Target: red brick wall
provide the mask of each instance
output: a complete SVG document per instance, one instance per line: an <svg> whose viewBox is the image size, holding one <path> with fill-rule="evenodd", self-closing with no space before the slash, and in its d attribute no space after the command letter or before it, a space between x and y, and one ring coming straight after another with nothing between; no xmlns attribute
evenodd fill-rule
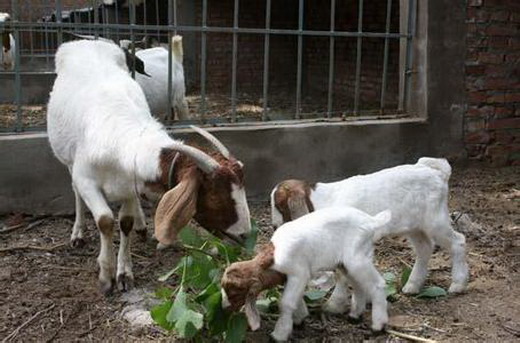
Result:
<svg viewBox="0 0 520 343"><path fill-rule="evenodd" d="M520 164L520 0L468 0L467 15L467 31L466 86L468 98L468 106L465 119L464 141L470 158L489 160L493 165Z"/></svg>

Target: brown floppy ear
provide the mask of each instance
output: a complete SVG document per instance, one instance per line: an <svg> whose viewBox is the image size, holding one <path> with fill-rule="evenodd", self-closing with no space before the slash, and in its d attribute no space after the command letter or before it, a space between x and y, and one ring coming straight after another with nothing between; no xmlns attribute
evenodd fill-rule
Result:
<svg viewBox="0 0 520 343"><path fill-rule="evenodd" d="M252 331L256 331L260 326L261 322L261 318L256 305L256 301L257 297L261 290L261 286L260 286L258 281L255 281L251 287L246 297L244 307L245 312L248 323Z"/></svg>
<svg viewBox="0 0 520 343"><path fill-rule="evenodd" d="M1 34L2 36L2 44L5 50L7 51L11 49L10 40L10 32L8 31L6 31Z"/></svg>
<svg viewBox="0 0 520 343"><path fill-rule="evenodd" d="M196 213L197 195L200 182L196 171L188 174L173 188L164 194L159 203L156 211L154 220L155 228L155 236L159 242L166 245L170 245L176 240L178 232L185 226Z"/></svg>

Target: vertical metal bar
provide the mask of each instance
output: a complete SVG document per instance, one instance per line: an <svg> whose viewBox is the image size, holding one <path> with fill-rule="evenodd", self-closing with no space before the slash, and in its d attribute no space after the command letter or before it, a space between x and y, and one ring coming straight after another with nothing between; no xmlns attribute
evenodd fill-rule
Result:
<svg viewBox="0 0 520 343"><path fill-rule="evenodd" d="M357 42L357 53L356 60L355 89L354 110L354 114L357 115L359 114L359 108L360 88L361 68L362 50L361 52L362 46L362 37L358 35ZM358 11L358 33L362 33L363 9L363 0L359 0Z"/></svg>
<svg viewBox="0 0 520 343"><path fill-rule="evenodd" d="M380 102L380 113L382 114L384 113L387 82L388 57L389 53L389 38L385 36L384 53L383 69L382 80L382 84ZM391 14L392 0L387 0L387 5L386 28L386 34L390 33L391 18Z"/></svg>
<svg viewBox="0 0 520 343"><path fill-rule="evenodd" d="M407 44L406 51L405 81L404 107L406 111L410 111L410 95L411 81L413 61L413 37L415 36L416 22L416 4L417 4L416 0L409 0L408 9L408 17Z"/></svg>
<svg viewBox="0 0 520 343"><path fill-rule="evenodd" d="M327 117L330 118L332 117L333 89L334 85L334 74L335 52L335 37L330 35L329 40L329 67L328 86L328 90L327 113ZM330 33L334 32L335 28L335 0L331 0L330 19Z"/></svg>
<svg viewBox="0 0 520 343"><path fill-rule="evenodd" d="M168 119L174 119L174 113L172 113L172 84L173 70L172 66L173 60L172 31L171 30L172 22L175 18L174 14L174 8L176 4L174 0L168 0L168 44L169 48L168 55L168 98L168 105L166 117Z"/></svg>
<svg viewBox="0 0 520 343"><path fill-rule="evenodd" d="M268 94L269 72L269 57L270 39L270 35L266 32L264 35L264 58L263 81L263 107L262 120L265 121L267 120L268 100ZM266 30L270 30L271 14L271 0L266 0L265 28Z"/></svg>
<svg viewBox="0 0 520 343"><path fill-rule="evenodd" d="M136 21L136 15L135 2L133 1L129 1L130 26L130 34L132 45L131 53L133 61L131 74L133 79L135 79L135 67L136 63L135 52L135 33L134 28Z"/></svg>
<svg viewBox="0 0 520 343"><path fill-rule="evenodd" d="M237 100L236 97L237 79L236 81L237 75L237 56L238 34L236 31L233 31L233 35L232 58L232 74L231 97L232 109L231 118L232 122L236 122L236 104ZM234 30L238 29L239 0L234 0L234 13L233 26Z"/></svg>
<svg viewBox="0 0 520 343"><path fill-rule="evenodd" d="M23 126L21 106L21 77L20 68L21 70L20 61L20 33L18 28L15 28L13 34L16 43L15 46L15 101L17 109L16 110L16 118L15 131L20 132L24 130ZM12 0L11 4L12 6L12 22L18 22L19 20L20 11L17 0Z"/></svg>
<svg viewBox="0 0 520 343"><path fill-rule="evenodd" d="M155 0L156 24L159 25L160 23L159 5L159 0ZM160 43L160 39L161 31L158 27L157 34L157 36Z"/></svg>
<svg viewBox="0 0 520 343"><path fill-rule="evenodd" d="M174 0L173 13L173 20L174 30L174 34L177 35L178 18L177 13L178 15L177 8L177 0Z"/></svg>
<svg viewBox="0 0 520 343"><path fill-rule="evenodd" d="M201 44L201 66L200 64L201 72L201 86L200 84L201 92L201 100L200 109L201 119L203 120L205 119L206 105L205 101L206 93L206 63L207 53L206 48L207 32L205 31L207 28L207 0L202 0L202 21Z"/></svg>
<svg viewBox="0 0 520 343"><path fill-rule="evenodd" d="M94 0L93 4L94 18L94 23L97 24L99 23L99 19L98 4L99 6L98 0ZM94 35L96 39L99 37L99 33L97 27L94 30ZM130 1L129 4L129 11L132 6L133 1Z"/></svg>
<svg viewBox="0 0 520 343"><path fill-rule="evenodd" d="M304 0L299 0L299 5L298 28L298 40L297 73L296 106L295 119L300 119L301 115L301 95L302 73L302 59L303 41L303 37L302 33L303 29L304 9Z"/></svg>
<svg viewBox="0 0 520 343"><path fill-rule="evenodd" d="M119 24L119 15L120 17L119 10L119 5L117 1L115 1L115 22L118 26ZM120 41L120 30L118 27L116 30L116 37L117 41Z"/></svg>
<svg viewBox="0 0 520 343"><path fill-rule="evenodd" d="M61 0L56 0L56 19L57 23L61 23L62 21L62 5ZM57 45L60 46L63 40L62 31L62 27L60 26L58 26L57 31Z"/></svg>

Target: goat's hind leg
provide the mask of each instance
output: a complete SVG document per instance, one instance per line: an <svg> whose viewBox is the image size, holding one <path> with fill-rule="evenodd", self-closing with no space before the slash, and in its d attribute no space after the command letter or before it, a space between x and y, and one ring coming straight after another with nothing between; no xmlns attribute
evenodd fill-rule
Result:
<svg viewBox="0 0 520 343"><path fill-rule="evenodd" d="M85 226L85 213L84 204L82 199L75 187L74 183L72 183L75 199L75 221L73 226L72 231L70 242L73 248L79 248L85 245L84 234L83 234Z"/></svg>
<svg viewBox="0 0 520 343"><path fill-rule="evenodd" d="M348 307L349 301L348 289L349 281L346 274L346 271L338 269L335 273L336 280L336 284L332 294L324 306L324 310L328 312L337 314L341 314L347 311Z"/></svg>
<svg viewBox="0 0 520 343"><path fill-rule="evenodd" d="M433 232L435 242L440 246L450 251L452 262L452 282L448 291L451 293L460 293L466 290L469 274L465 251L465 236L461 233L454 231L448 219L447 219L444 225L438 226Z"/></svg>
<svg viewBox="0 0 520 343"><path fill-rule="evenodd" d="M134 217L134 227L136 234L139 238L141 241L145 242L147 239L147 226L146 222L145 215L141 206L138 199L137 200L137 210L136 217Z"/></svg>
<svg viewBox="0 0 520 343"><path fill-rule="evenodd" d="M100 269L99 275L100 289L105 294L109 294L112 290L115 283L115 257L113 247L113 234L114 220L113 215L101 191L93 181L87 178L81 177L77 177L74 181L76 186L77 191L85 203L92 213L100 234L101 247L99 252L98 261Z"/></svg>

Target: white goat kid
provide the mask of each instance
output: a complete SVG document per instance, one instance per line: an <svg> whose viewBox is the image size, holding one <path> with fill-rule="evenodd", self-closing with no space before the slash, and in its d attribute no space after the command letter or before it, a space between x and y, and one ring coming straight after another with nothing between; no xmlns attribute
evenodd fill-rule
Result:
<svg viewBox="0 0 520 343"><path fill-rule="evenodd" d="M376 233L377 238L387 235L406 235L415 249L417 258L407 284L403 288L404 293L414 294L419 292L427 276L427 266L434 249L434 243L450 251L452 259L452 281L449 291L454 294L466 290L468 278L468 268L465 256L465 236L452 229L448 208L448 181L451 174L451 167L445 159L427 158L420 158L415 165L403 165L382 170L372 174L351 177L338 182L313 184L300 180L287 180L280 183L272 190L271 197L272 220L274 227L312 211L333 206L352 206L373 215L388 208L392 211L392 222L388 229Z"/></svg>
<svg viewBox="0 0 520 343"><path fill-rule="evenodd" d="M3 69L9 71L14 69L15 61L14 53L16 48L15 40L13 36L8 29L4 28L0 33L1 39L2 44L0 54L0 59ZM10 15L7 13L0 12L0 23L6 23L10 21Z"/></svg>
<svg viewBox="0 0 520 343"><path fill-rule="evenodd" d="M131 229L143 230L145 225L138 195L148 190L163 195L158 205L155 216L155 234L160 242L167 245L175 241L177 233L193 217L206 229L240 239L251 230L241 165L215 137L197 128L220 151L209 154L169 137L163 126L152 117L142 90L129 74L124 52L115 44L102 41L81 40L62 44L56 53L56 67L57 77L50 96L47 118L49 140L55 156L70 170L75 195L76 215L72 236L72 244L81 239L84 225L84 202L92 213L101 235L101 247L99 257L101 290L106 293L112 290L117 274L117 285L122 291L131 287L133 280L130 246ZM117 273L112 243L114 219L108 200L122 203L119 215L121 241L117 261Z"/></svg>
<svg viewBox="0 0 520 343"><path fill-rule="evenodd" d="M374 231L386 228L391 218L391 211L383 211L375 216L371 216L357 209L348 207L324 208L281 226L272 236L270 245L260 251L253 260L235 263L228 267L224 273L222 280L223 307L238 310L244 303L247 318L252 329L256 330L260 325L260 318L255 306L256 297L263 290L272 287L286 279L280 307L281 313L272 335L275 340L282 341L287 340L292 330L293 323L301 323L308 313L303 297L306 285L313 276L320 272L337 270L346 276L353 287L353 304L349 317L357 319L365 310L367 297L372 301L372 330L381 331L388 321L385 282L372 263ZM335 307L345 309L343 303L348 285L338 284L335 290L336 296L328 302L342 301Z"/></svg>
<svg viewBox="0 0 520 343"><path fill-rule="evenodd" d="M137 51L136 56L140 58L144 63L146 72L150 77L136 73L136 80L142 88L146 97L152 113L157 116L162 114L161 118L163 121L169 116L170 110L168 106L168 50L162 47L157 47ZM182 37L177 35L172 38L172 56L171 103L179 120L190 119L190 115L187 102L185 96L185 81L183 63L183 54Z"/></svg>

